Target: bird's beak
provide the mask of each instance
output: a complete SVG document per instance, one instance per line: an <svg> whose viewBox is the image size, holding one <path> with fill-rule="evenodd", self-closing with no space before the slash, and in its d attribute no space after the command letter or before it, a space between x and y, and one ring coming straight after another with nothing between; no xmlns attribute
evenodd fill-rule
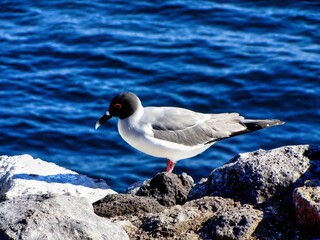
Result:
<svg viewBox="0 0 320 240"><path fill-rule="evenodd" d="M101 125L107 121L112 118L112 117L109 112L108 110L96 123L95 125L95 129L98 129Z"/></svg>

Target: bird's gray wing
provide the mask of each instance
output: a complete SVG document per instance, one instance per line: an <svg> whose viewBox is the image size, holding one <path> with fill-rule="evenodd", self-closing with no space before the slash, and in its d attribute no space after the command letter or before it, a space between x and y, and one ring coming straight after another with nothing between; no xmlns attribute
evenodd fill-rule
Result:
<svg viewBox="0 0 320 240"><path fill-rule="evenodd" d="M170 107L157 108L155 107L146 107L145 110L146 122L151 123L151 129L153 133L153 137L159 139L189 146L202 145L220 140L231 136L236 132L243 131L247 128L239 122L244 119L236 113L210 114L204 114L191 111L186 109Z"/></svg>

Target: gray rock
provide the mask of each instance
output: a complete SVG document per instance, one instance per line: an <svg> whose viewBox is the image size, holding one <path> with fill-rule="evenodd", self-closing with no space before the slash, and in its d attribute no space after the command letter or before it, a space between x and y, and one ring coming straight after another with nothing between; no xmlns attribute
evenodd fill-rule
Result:
<svg viewBox="0 0 320 240"><path fill-rule="evenodd" d="M147 213L154 213L159 212L164 210L164 207L158 203L156 199L148 197L137 196L129 194L111 194L113 195L108 195L102 199L94 203L93 204L94 210L97 215L108 218L114 218L114 217L134 215L136 216L141 215Z"/></svg>
<svg viewBox="0 0 320 240"><path fill-rule="evenodd" d="M146 181L140 188L135 195L142 196L147 196L152 197L158 200L158 202L164 206L173 206L177 204L182 204L186 202L188 194L194 183L193 179L185 173L178 175L171 173L162 172L157 174L156 176L149 181Z"/></svg>
<svg viewBox="0 0 320 240"><path fill-rule="evenodd" d="M261 211L253 209L251 206L237 203L230 199L225 199L218 197L204 197L204 198L191 201L183 205L177 205L155 214L147 214L142 217L129 219L133 225L127 225L127 231L131 239L212 239L212 236L219 237L221 236L230 239L249 239L258 224L261 220L263 215Z"/></svg>
<svg viewBox="0 0 320 240"><path fill-rule="evenodd" d="M295 187L300 184L311 174L310 169L311 163L307 155L317 156L317 148L310 149L308 145L301 145L299 146L288 146L275 149L269 151L259 150L254 152L241 154L233 159L228 163L212 171L207 181L196 185L190 192L189 199L194 199L206 196L220 196L235 199L245 203L259 204L272 199L290 194ZM314 164L319 165L318 161Z"/></svg>
<svg viewBox="0 0 320 240"><path fill-rule="evenodd" d="M49 240L66 239L70 240L97 239L108 239L112 240L117 239L122 240L129 239L127 234L120 225L113 223L94 214L91 204L84 198L78 198L70 196L57 195L55 196L47 194L48 195L29 195L5 201L0 203L0 239L27 240Z"/></svg>
<svg viewBox="0 0 320 240"><path fill-rule="evenodd" d="M240 240L251 239L253 233L263 218L263 212L259 210L255 209L250 205L241 205L240 203L236 203L232 206L226 207L223 211L219 211L212 219L207 222L202 230L208 236L213 239L229 239Z"/></svg>
<svg viewBox="0 0 320 240"><path fill-rule="evenodd" d="M293 193L293 199L295 207L296 213L297 218L299 223L304 226L316 228L320 229L320 180L315 180L313 181L308 181L305 186L301 187L295 189Z"/></svg>
<svg viewBox="0 0 320 240"><path fill-rule="evenodd" d="M201 229L203 224L213 216L213 213L209 211L204 212L194 207L185 207L180 205L176 205L158 214L147 215L142 219L142 223L138 222L137 226L141 226L140 227L137 232L129 234L130 238L135 239L139 236L143 236L143 239L181 239L181 236L184 236L184 239L200 239L197 231ZM135 225L137 223L133 221Z"/></svg>

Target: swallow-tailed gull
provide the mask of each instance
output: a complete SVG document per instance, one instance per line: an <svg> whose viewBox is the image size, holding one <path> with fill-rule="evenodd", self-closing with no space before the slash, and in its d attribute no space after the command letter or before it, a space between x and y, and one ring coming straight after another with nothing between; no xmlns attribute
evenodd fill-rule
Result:
<svg viewBox="0 0 320 240"><path fill-rule="evenodd" d="M260 120L246 119L237 113L204 114L182 108L172 107L143 107L140 100L135 94L128 92L123 92L112 99L109 107L105 114L96 122L95 128L97 128L112 117L119 117L118 130L121 136L128 144L146 154L156 157L168 159L166 171L171 173L176 163L179 160L193 157L203 152L218 141L246 133L262 129L268 127L284 124L284 122L275 119L265 120Z"/></svg>

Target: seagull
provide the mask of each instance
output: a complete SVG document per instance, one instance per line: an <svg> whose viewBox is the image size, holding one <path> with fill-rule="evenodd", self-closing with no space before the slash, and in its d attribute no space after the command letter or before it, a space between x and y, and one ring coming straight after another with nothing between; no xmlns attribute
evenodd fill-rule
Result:
<svg viewBox="0 0 320 240"><path fill-rule="evenodd" d="M205 151L218 141L265 128L284 124L284 122L279 120L274 119L260 120L246 119L237 113L228 113L208 114L196 112L187 109L175 107L143 107L140 100L134 93L128 92L123 92L113 98L106 113L96 122L95 129L113 117L118 117L118 131L122 138L130 145L134 148L144 153L155 157L167 159L167 163L166 172L172 172L177 161L193 157Z"/></svg>

